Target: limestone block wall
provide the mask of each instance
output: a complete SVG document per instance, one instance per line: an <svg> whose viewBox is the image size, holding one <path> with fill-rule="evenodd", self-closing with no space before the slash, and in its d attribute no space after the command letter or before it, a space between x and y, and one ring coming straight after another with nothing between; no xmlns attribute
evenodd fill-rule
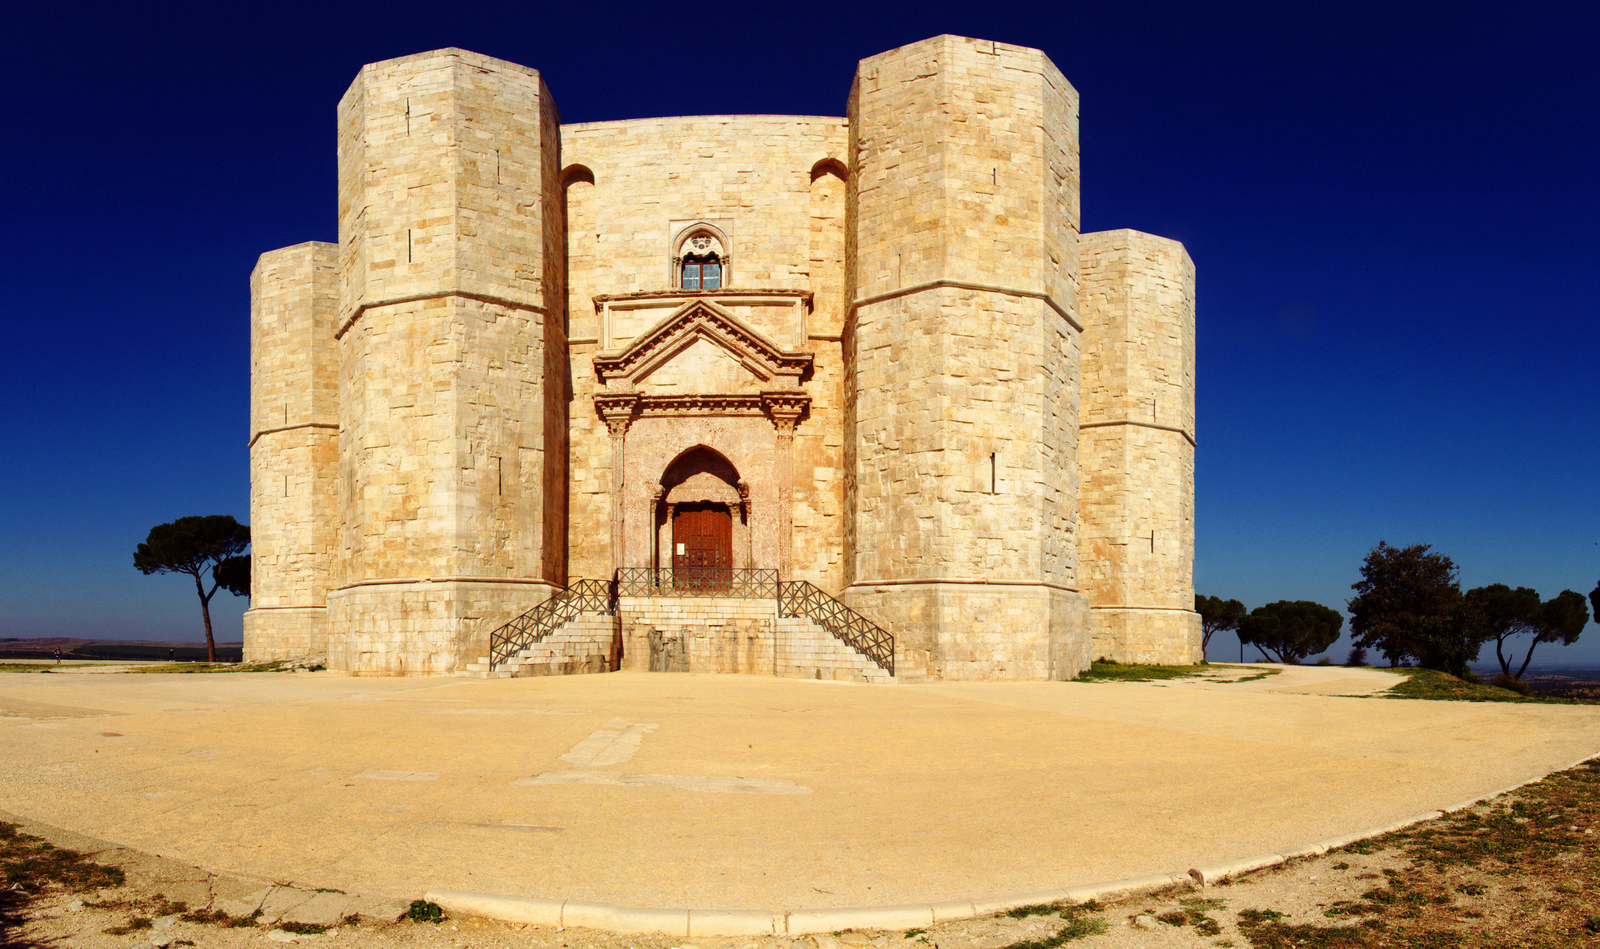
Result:
<svg viewBox="0 0 1600 949"><path fill-rule="evenodd" d="M330 666L351 672L446 673L475 656L472 644L486 615L515 614L543 599L565 580L566 348L562 322L564 256L556 110L536 71L458 50L443 50L366 66L340 104L340 436L342 527Z"/></svg>
<svg viewBox="0 0 1600 949"><path fill-rule="evenodd" d="M729 237L727 288L812 291L813 299L795 333L773 333L780 345L816 352L817 368L806 388L812 399L809 416L800 423L794 438L794 575L836 591L842 584L842 380L839 336L844 317L845 167L849 158L846 120L837 117L701 116L566 125L560 129L568 235L567 311L573 392L566 419L571 438L570 575L601 578L610 575L609 523L611 482L609 432L596 416L592 398L598 388L592 358L606 345L614 352L645 325L603 339L595 297L673 289L672 240L687 224L706 220ZM739 313L760 326L759 314Z"/></svg>
<svg viewBox="0 0 1600 949"><path fill-rule="evenodd" d="M670 263L672 237L687 224L708 220L726 233L731 241L727 286L748 288L809 289L812 236L812 168L821 161L845 161L848 140L844 119L834 117L750 116L695 116L565 125L560 129L563 166L582 166L593 176L593 187L568 191L569 213L591 224L583 244L593 243L593 254L573 248L570 262L572 337L594 336L593 296L670 288L676 284Z"/></svg>
<svg viewBox="0 0 1600 949"><path fill-rule="evenodd" d="M243 633L247 660L308 654L325 650L327 641L325 597L333 582L338 515L337 506L337 348L333 337L338 313L337 245L311 242L263 254L251 276L251 455L252 595Z"/></svg>
<svg viewBox="0 0 1600 949"><path fill-rule="evenodd" d="M940 37L863 60L850 99L853 311L844 333L846 368L847 602L891 629L906 650L925 656L930 673L948 678L1071 676L1087 629L1057 625L1082 610L1053 602L1079 599L1077 568L1078 393L1077 152L1076 94L1042 52L958 37Z"/></svg>
<svg viewBox="0 0 1600 949"><path fill-rule="evenodd" d="M1129 229L1083 235L1082 245L1084 343L1080 449L1083 464L1082 515L1084 588L1093 606L1094 654L1124 661L1192 662L1201 660L1199 617L1193 611L1195 392L1195 304L1193 263L1180 243Z"/></svg>
<svg viewBox="0 0 1600 949"><path fill-rule="evenodd" d="M328 652L330 669L354 675L430 675L450 673L489 653L492 631L549 596L526 583L457 580L428 580L354 585L331 592L327 599L330 629Z"/></svg>

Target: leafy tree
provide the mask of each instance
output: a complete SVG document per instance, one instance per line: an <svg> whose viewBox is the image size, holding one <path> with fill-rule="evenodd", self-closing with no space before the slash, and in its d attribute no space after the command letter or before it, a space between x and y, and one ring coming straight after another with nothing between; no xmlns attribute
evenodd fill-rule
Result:
<svg viewBox="0 0 1600 949"><path fill-rule="evenodd" d="M1600 583L1597 583L1595 589L1589 594L1589 598L1592 605L1592 615L1595 622L1600 625Z"/></svg>
<svg viewBox="0 0 1600 949"><path fill-rule="evenodd" d="M1343 617L1336 611L1314 602L1306 601L1278 601L1254 609L1238 623L1240 642L1254 645L1279 662L1297 664L1307 656L1321 652L1338 639L1343 625Z"/></svg>
<svg viewBox="0 0 1600 949"><path fill-rule="evenodd" d="M209 661L217 661L209 608L210 600L220 587L236 595L248 595L248 564L241 569L237 562L250 542L249 527L238 523L231 515L186 516L152 528L145 542L138 545L134 557L134 566L146 575L157 573L182 573L192 576L201 602ZM212 583L209 593L205 588L204 575L210 572Z"/></svg>
<svg viewBox="0 0 1600 949"><path fill-rule="evenodd" d="M1495 640L1497 658L1506 677L1520 680L1527 668L1537 644L1557 641L1567 646L1576 641L1589 620L1589 611L1582 595L1568 589L1549 601L1541 602L1536 591L1523 587L1513 590L1501 583L1470 590L1466 596L1479 612L1489 637ZM1515 659L1514 650L1507 656L1508 639L1521 635L1530 636L1526 653L1517 671L1512 673L1511 666Z"/></svg>
<svg viewBox="0 0 1600 949"><path fill-rule="evenodd" d="M213 571L213 576L221 588L236 596L250 597L251 557L242 554L230 557L217 564Z"/></svg>
<svg viewBox="0 0 1600 949"><path fill-rule="evenodd" d="M1502 583L1470 590L1466 598L1478 610L1489 637L1496 641L1496 656L1506 677L1520 680L1527 669L1536 645L1545 642L1558 642L1567 646L1576 641L1589 620L1589 612L1582 595L1568 589L1549 601L1541 602L1536 591L1520 587L1513 591ZM1506 652L1507 640L1520 635L1531 635L1525 656L1516 672L1511 671L1511 662L1515 660L1514 650L1508 659Z"/></svg>
<svg viewBox="0 0 1600 949"><path fill-rule="evenodd" d="M1203 636L1203 651L1207 648L1214 633L1221 631L1237 630L1241 619L1246 615L1246 609L1239 600L1223 600L1218 597L1211 597L1195 594L1195 610L1201 615Z"/></svg>
<svg viewBox="0 0 1600 949"><path fill-rule="evenodd" d="M1357 595L1348 601L1353 645L1380 650L1392 667L1414 659L1424 667L1461 673L1476 655L1486 634L1473 609L1462 601L1455 563L1446 555L1430 551L1429 545L1413 545L1398 549L1382 541L1363 560L1360 580L1351 586Z"/></svg>
<svg viewBox="0 0 1600 949"><path fill-rule="evenodd" d="M1538 642L1537 627L1542 604L1536 591L1523 586L1513 590L1502 583L1471 589L1465 596L1478 612L1488 634L1495 641L1496 655L1504 675L1520 679L1520 673L1513 675L1506 652L1507 641L1519 635L1534 634L1534 644Z"/></svg>
<svg viewBox="0 0 1600 949"><path fill-rule="evenodd" d="M1353 646L1349 653L1345 665L1351 667L1358 667L1367 665L1365 649L1360 646Z"/></svg>
<svg viewBox="0 0 1600 949"><path fill-rule="evenodd" d="M1464 597L1458 595L1450 611L1441 617L1430 618L1422 624L1416 642L1418 664L1425 668L1443 671L1469 681L1477 681L1468 664L1476 660L1482 645L1490 634L1475 606Z"/></svg>

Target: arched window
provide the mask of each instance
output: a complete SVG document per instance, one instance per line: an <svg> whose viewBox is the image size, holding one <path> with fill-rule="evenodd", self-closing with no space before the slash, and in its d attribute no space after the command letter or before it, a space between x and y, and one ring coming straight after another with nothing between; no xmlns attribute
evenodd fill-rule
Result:
<svg viewBox="0 0 1600 949"><path fill-rule="evenodd" d="M674 263L676 281L679 288L687 290L706 290L723 288L727 283L728 255L723 238L704 226L691 229L677 245Z"/></svg>

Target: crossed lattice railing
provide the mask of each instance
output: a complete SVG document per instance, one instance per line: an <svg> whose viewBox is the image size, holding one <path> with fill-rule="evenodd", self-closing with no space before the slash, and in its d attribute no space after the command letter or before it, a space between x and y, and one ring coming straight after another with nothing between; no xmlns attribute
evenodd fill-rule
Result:
<svg viewBox="0 0 1600 949"><path fill-rule="evenodd" d="M772 599L778 596L779 575L776 569L750 568L691 567L665 568L637 567L617 571L617 591L620 596L674 596Z"/></svg>
<svg viewBox="0 0 1600 949"><path fill-rule="evenodd" d="M623 568L612 581L579 580L490 633L491 667L496 667L540 641L582 613L617 614L619 596L715 596L764 599L776 598L780 616L807 617L893 675L894 671L894 639L890 633L807 581L780 581L776 569L688 568Z"/></svg>
<svg viewBox="0 0 1600 949"><path fill-rule="evenodd" d="M523 650L543 640L552 632L582 613L601 613L614 614L616 610L615 582L580 579L492 632L490 639L490 653L491 667L497 667Z"/></svg>
<svg viewBox="0 0 1600 949"><path fill-rule="evenodd" d="M890 633L807 581L784 581L779 584L779 613L783 616L804 616L826 629L838 639L872 660L890 675L894 675L894 639Z"/></svg>

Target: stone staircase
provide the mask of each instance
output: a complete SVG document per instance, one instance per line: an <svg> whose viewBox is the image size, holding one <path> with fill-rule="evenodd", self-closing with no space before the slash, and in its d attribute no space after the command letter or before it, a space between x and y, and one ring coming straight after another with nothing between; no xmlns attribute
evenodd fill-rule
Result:
<svg viewBox="0 0 1600 949"><path fill-rule="evenodd" d="M807 582L777 584L774 577L768 589L780 592L778 596L664 595L658 581L642 592L613 584L607 594L601 581L580 581L497 630L491 643L520 642L528 644L509 657L498 645L493 656L484 656L454 674L461 677L496 678L605 672L615 668L768 674L782 677L901 685L930 680L923 665L895 652L891 635Z"/></svg>
<svg viewBox="0 0 1600 949"><path fill-rule="evenodd" d="M540 641L522 650L496 668L490 656L483 656L455 673L457 677L493 678L594 673L611 671L611 659L615 630L615 617L605 614L584 614L571 619Z"/></svg>

